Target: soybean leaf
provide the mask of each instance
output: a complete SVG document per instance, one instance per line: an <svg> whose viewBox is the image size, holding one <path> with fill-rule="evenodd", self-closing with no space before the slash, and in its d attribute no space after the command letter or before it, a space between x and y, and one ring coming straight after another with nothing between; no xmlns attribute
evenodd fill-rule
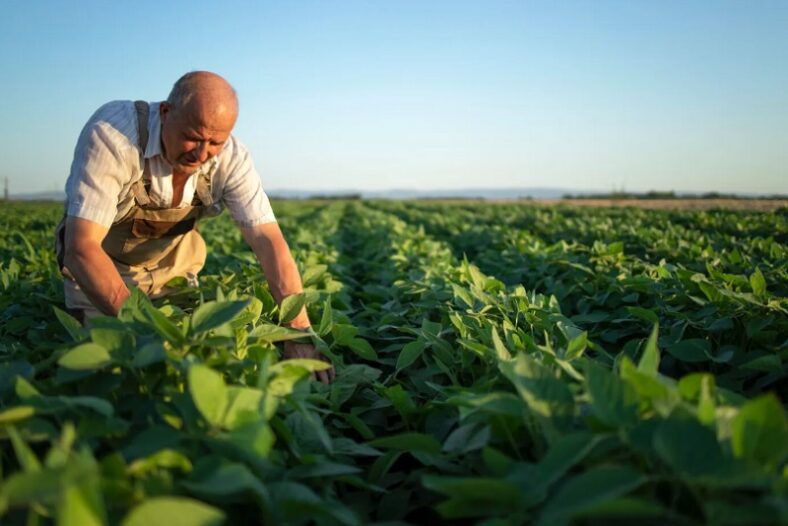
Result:
<svg viewBox="0 0 788 526"><path fill-rule="evenodd" d="M732 430L731 443L734 455L739 458L745 458L766 466L773 466L785 461L788 456L788 425L783 408L777 398L772 394L767 394L746 402L739 410L732 424Z"/></svg>
<svg viewBox="0 0 788 526"><path fill-rule="evenodd" d="M450 477L427 475L422 478L422 483L426 488L450 497L449 501L439 504L437 508L443 517L453 519L486 516L505 515L516 511L520 505L520 493L516 485L502 479L475 477Z"/></svg>
<svg viewBox="0 0 788 526"><path fill-rule="evenodd" d="M303 292L298 294L294 294L286 297L282 300L279 310L279 320L280 324L288 323L298 316L306 303L306 296Z"/></svg>
<svg viewBox="0 0 788 526"><path fill-rule="evenodd" d="M349 438L345 437L338 437L333 440L333 450L338 455L361 456L377 457L381 455L381 451L364 444L360 444Z"/></svg>
<svg viewBox="0 0 788 526"><path fill-rule="evenodd" d="M53 305L52 307L56 317L69 334L73 341L77 342L84 339L86 332L80 323L72 316L64 311Z"/></svg>
<svg viewBox="0 0 788 526"><path fill-rule="evenodd" d="M36 455L24 441L17 430L12 426L10 426L5 430L11 440L16 457L19 464L26 473L35 473L41 471L41 465Z"/></svg>
<svg viewBox="0 0 788 526"><path fill-rule="evenodd" d="M507 379L513 383L522 398L534 414L538 415L546 432L551 436L557 435L557 431L567 428L571 423L571 419L574 412L574 399L566 383L558 379L553 372L527 355L520 353L511 362L499 362L499 368Z"/></svg>
<svg viewBox="0 0 788 526"><path fill-rule="evenodd" d="M627 466L603 465L589 470L574 477L567 481L545 505L537 525L547 525L559 522L568 518L579 516L585 511L626 494L644 483L647 479L642 474Z"/></svg>
<svg viewBox="0 0 788 526"><path fill-rule="evenodd" d="M35 414L35 410L33 407L26 405L13 407L0 411L0 425L5 425L12 424L19 421L28 419Z"/></svg>
<svg viewBox="0 0 788 526"><path fill-rule="evenodd" d="M268 289L268 288L259 285L254 287L254 295L262 302L263 306L263 312L270 313L276 309L277 305L275 300Z"/></svg>
<svg viewBox="0 0 788 526"><path fill-rule="evenodd" d="M641 307L627 306L626 308L629 313L637 318L654 324L658 324L658 317L656 313L650 309L646 309Z"/></svg>
<svg viewBox="0 0 788 526"><path fill-rule="evenodd" d="M174 324L152 304L146 303L144 309L152 324L157 333L174 346L180 346L186 344L186 339L178 327Z"/></svg>
<svg viewBox="0 0 788 526"><path fill-rule="evenodd" d="M320 278L325 274L328 269L328 265L318 264L320 265L315 265L308 268L302 273L302 282L305 287L311 286L319 282Z"/></svg>
<svg viewBox="0 0 788 526"><path fill-rule="evenodd" d="M249 334L250 337L264 342L274 342L301 339L307 339L311 337L309 333L269 323L262 323L253 329Z"/></svg>
<svg viewBox="0 0 788 526"><path fill-rule="evenodd" d="M359 338L353 338L347 343L348 347L361 357L367 360L373 361L377 360L377 355L374 349L366 340Z"/></svg>
<svg viewBox="0 0 788 526"><path fill-rule="evenodd" d="M248 304L241 314L234 319L232 324L234 328L241 328L248 324L256 325L262 313L264 306L262 302L257 298L252 296L248 298Z"/></svg>
<svg viewBox="0 0 788 526"><path fill-rule="evenodd" d="M636 394L629 384L617 377L611 372L593 362L589 361L586 365L586 388L595 414L603 422L612 427L617 427L622 425L633 424L636 420L638 404Z"/></svg>
<svg viewBox="0 0 788 526"><path fill-rule="evenodd" d="M275 440L275 436L266 422L258 420L242 424L233 428L228 436L229 441L241 449L249 452L256 456L263 458L267 457L273 446Z"/></svg>
<svg viewBox="0 0 788 526"><path fill-rule="evenodd" d="M578 335L571 339L568 343L565 355L565 359L570 361L578 358L583 355L588 345L588 333L585 330Z"/></svg>
<svg viewBox="0 0 788 526"><path fill-rule="evenodd" d="M21 361L12 361L0 362L0 398L12 390L18 385L20 381L25 382L34 392L35 390L24 378L32 378L35 370L33 366L27 361L19 360ZM25 395L19 395L17 386L17 393L22 399Z"/></svg>
<svg viewBox="0 0 788 526"><path fill-rule="evenodd" d="M753 292L756 296L761 297L766 295L767 288L766 285L766 281L759 267L756 267L754 272L750 275L749 280Z"/></svg>
<svg viewBox="0 0 788 526"><path fill-rule="evenodd" d="M660 358L657 345L659 328L658 323L655 323L650 336L647 342L643 353L638 364L638 371L650 376L656 376L658 370Z"/></svg>
<svg viewBox="0 0 788 526"><path fill-rule="evenodd" d="M704 362L708 361L708 354L710 351L710 345L707 340L697 339L687 339L666 347L666 351L673 356L681 361L693 363L698 362Z"/></svg>
<svg viewBox="0 0 788 526"><path fill-rule="evenodd" d="M507 361L511 360L512 358L511 354L506 347L502 341L495 327L492 327L491 333L493 344L498 360Z"/></svg>
<svg viewBox="0 0 788 526"><path fill-rule="evenodd" d="M441 445L433 436L420 433L404 433L388 436L376 439L369 442L370 446L386 449L391 449L410 452L413 451L425 453L429 455L439 455L441 451Z"/></svg>
<svg viewBox="0 0 788 526"><path fill-rule="evenodd" d="M314 463L297 466L289 471L289 476L293 478L332 477L362 473L361 469L355 466L327 461L319 461Z"/></svg>
<svg viewBox="0 0 788 526"><path fill-rule="evenodd" d="M85 343L72 349L59 358L58 363L61 367L73 370L83 370L87 371L100 369L112 363L110 353L104 348L94 343Z"/></svg>
<svg viewBox="0 0 788 526"><path fill-rule="evenodd" d="M223 422L223 426L229 429L233 429L247 422L253 421L260 418L261 414L260 409L260 402L262 401L264 394L261 390L249 387L233 386L227 387L227 406Z"/></svg>
<svg viewBox="0 0 788 526"><path fill-rule="evenodd" d="M106 522L106 513L98 477L93 476L79 484L73 484L66 487L59 499L57 513L57 525L90 526L103 526Z"/></svg>
<svg viewBox="0 0 788 526"><path fill-rule="evenodd" d="M333 337L336 343L340 345L349 345L350 341L355 337L358 332L358 328L354 326L346 324L334 324L331 331Z"/></svg>
<svg viewBox="0 0 788 526"><path fill-rule="evenodd" d="M446 439L443 446L444 451L452 453L467 453L485 447L489 442L491 435L489 426L475 423L471 423L462 425L453 431Z"/></svg>
<svg viewBox="0 0 788 526"><path fill-rule="evenodd" d="M638 497L618 497L590 507L582 514L586 517L592 518L599 517L605 517L613 519L621 518L630 521L636 518L657 518L666 516L671 513L659 504L650 500Z"/></svg>
<svg viewBox="0 0 788 526"><path fill-rule="evenodd" d="M333 310L331 304L331 299L329 296L325 301L323 306L323 310L319 326L318 333L321 336L326 336L330 332L333 325Z"/></svg>
<svg viewBox="0 0 788 526"><path fill-rule="evenodd" d="M54 504L61 493L66 475L66 468L58 468L35 471L17 472L4 479L3 484L0 488L0 505L5 504L10 506L27 505L37 502L42 503Z"/></svg>
<svg viewBox="0 0 788 526"><path fill-rule="evenodd" d="M344 524L356 526L362 524L354 512L335 499L321 499L307 486L293 482L279 482L271 485L272 500L276 502L286 524L297 524L313 522L319 523Z"/></svg>
<svg viewBox="0 0 788 526"><path fill-rule="evenodd" d="M186 526L218 526L224 523L225 516L223 511L193 499L182 497L171 497L151 497L131 510L122 521L122 526L171 526L175 524Z"/></svg>
<svg viewBox="0 0 788 526"><path fill-rule="evenodd" d="M150 455L160 450L173 448L178 446L180 438L178 431L169 426L155 425L137 434L122 450L123 457L128 460L132 460Z"/></svg>
<svg viewBox="0 0 788 526"><path fill-rule="evenodd" d="M576 464L588 455L592 449L602 441L602 437L585 432L575 432L563 436L557 441L552 446L536 466L536 474L534 480L537 486L548 487L564 475Z"/></svg>
<svg viewBox="0 0 788 526"><path fill-rule="evenodd" d="M227 404L227 389L221 375L207 366L199 364L194 364L188 370L188 388L195 405L202 415L211 425L218 426L222 424Z"/></svg>
<svg viewBox="0 0 788 526"><path fill-rule="evenodd" d="M197 480L191 480L183 482L184 487L198 495L217 496L233 495L241 492L250 491L263 499L267 499L267 492L263 485L245 465L238 463L225 463L211 469L205 476Z"/></svg>
<svg viewBox="0 0 788 526"><path fill-rule="evenodd" d="M41 397L50 406L57 402L61 403L66 407L76 407L80 408L85 407L90 409L106 417L111 417L114 413L114 409L111 403L101 398L92 396L60 396L56 397Z"/></svg>
<svg viewBox="0 0 788 526"><path fill-rule="evenodd" d="M314 372L324 370L330 368L331 364L322 360L303 358L294 358L291 359L280 361L270 367L270 372L273 374L281 374L290 369L299 369L308 372Z"/></svg>
<svg viewBox="0 0 788 526"><path fill-rule="evenodd" d="M144 458L137 459L128 466L127 473L139 477L145 476L148 473L159 468L173 469L177 469L185 473L191 472L192 468L192 462L182 453L172 449L165 448Z"/></svg>
<svg viewBox="0 0 788 526"><path fill-rule="evenodd" d="M654 448L657 453L671 468L677 472L692 476L713 475L721 470L724 465L724 458L713 430L693 420L672 418L660 423L654 436Z"/></svg>
<svg viewBox="0 0 788 526"><path fill-rule="evenodd" d="M154 364L162 362L166 360L167 356L166 352L161 342L156 341L145 345L135 353L131 366L138 368L144 368Z"/></svg>
<svg viewBox="0 0 788 526"><path fill-rule="evenodd" d="M17 376L14 387L16 395L21 399L25 400L32 397L40 396L41 394L35 387L22 376Z"/></svg>
<svg viewBox="0 0 788 526"><path fill-rule="evenodd" d="M191 318L190 329L191 333L197 335L218 327L231 321L245 310L249 302L245 300L243 301L225 301L219 302L213 301L205 303L196 308Z"/></svg>
<svg viewBox="0 0 788 526"><path fill-rule="evenodd" d="M273 379L269 380L267 387L267 394L276 397L284 397L293 392L295 385L303 378L309 375L310 371L308 367L291 364L292 360L289 360L275 364L272 368L272 373L277 375ZM322 362L327 368L331 365ZM318 362L317 360L309 360L311 361Z"/></svg>
<svg viewBox="0 0 788 526"><path fill-rule="evenodd" d="M416 361L423 351L425 346L425 341L418 339L404 345L401 350L396 363L396 369L399 370L404 369Z"/></svg>

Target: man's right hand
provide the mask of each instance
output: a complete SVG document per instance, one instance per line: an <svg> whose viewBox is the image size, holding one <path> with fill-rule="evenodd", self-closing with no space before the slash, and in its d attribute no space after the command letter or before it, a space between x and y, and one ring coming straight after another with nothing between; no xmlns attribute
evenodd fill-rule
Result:
<svg viewBox="0 0 788 526"><path fill-rule="evenodd" d="M331 364L330 360L324 356L310 343L304 343L292 341L285 341L284 345L283 356L283 360L303 358L325 361ZM328 384L334 380L337 374L333 365L329 368L321 371L317 371L312 374L313 378L324 384Z"/></svg>
<svg viewBox="0 0 788 526"><path fill-rule="evenodd" d="M99 310L108 315L117 315L121 307L130 294L128 289L110 258L102 248L102 243L108 232L108 228L92 221L70 216L66 219L64 250L64 265L86 295Z"/></svg>

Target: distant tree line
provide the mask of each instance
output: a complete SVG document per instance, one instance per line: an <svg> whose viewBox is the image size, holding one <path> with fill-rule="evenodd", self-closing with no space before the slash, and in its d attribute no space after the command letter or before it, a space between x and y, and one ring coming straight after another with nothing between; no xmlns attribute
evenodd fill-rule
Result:
<svg viewBox="0 0 788 526"><path fill-rule="evenodd" d="M345 194L312 194L304 196L292 197L294 196L278 196L275 194L269 195L270 199L275 200L358 200L362 199L362 195L359 193L349 193Z"/></svg>
<svg viewBox="0 0 788 526"><path fill-rule="evenodd" d="M620 200L659 200L682 199L741 199L745 200L760 199L786 199L788 196L779 194L756 196L745 196L734 194L715 192L709 192L698 194L677 194L673 191L651 191L643 193L631 192L624 192L616 191L616 192L593 194L563 194L562 199L597 199Z"/></svg>

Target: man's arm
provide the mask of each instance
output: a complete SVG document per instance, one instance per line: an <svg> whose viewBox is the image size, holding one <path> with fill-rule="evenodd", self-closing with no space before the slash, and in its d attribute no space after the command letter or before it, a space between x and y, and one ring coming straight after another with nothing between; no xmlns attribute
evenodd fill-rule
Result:
<svg viewBox="0 0 788 526"><path fill-rule="evenodd" d="M101 244L108 231L106 227L92 221L68 215L65 226L64 265L72 275L85 294L98 309L108 315L117 315L123 303L130 294L128 289L110 258L103 249Z"/></svg>
<svg viewBox="0 0 788 526"><path fill-rule="evenodd" d="M277 222L270 222L248 227L241 227L242 235L255 254L261 266L269 285L271 292L275 299L280 306L285 297L303 292L301 277ZM284 358L304 358L323 359L322 355L317 352L311 344L301 344L290 341L285 343ZM308 315L304 307L296 318L290 323L291 327L298 329L306 329L310 327ZM316 372L317 379L324 383L331 381L335 376L335 371L333 367L327 370Z"/></svg>

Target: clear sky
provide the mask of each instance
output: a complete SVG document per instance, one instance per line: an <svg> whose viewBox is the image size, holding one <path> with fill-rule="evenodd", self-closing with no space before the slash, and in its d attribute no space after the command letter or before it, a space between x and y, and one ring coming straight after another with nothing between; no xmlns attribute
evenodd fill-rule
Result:
<svg viewBox="0 0 788 526"><path fill-rule="evenodd" d="M4 1L0 23L0 93L2 125L0 177L9 176L12 193L62 190L81 126L99 105L112 99L164 100L177 76L202 68L220 73L237 87L242 111L234 134L251 150L266 189L334 190L339 189L377 190L390 188L545 187L592 190L659 190L788 193L788 1L653 1L347 0L218 2L188 1L34 1Z"/></svg>

